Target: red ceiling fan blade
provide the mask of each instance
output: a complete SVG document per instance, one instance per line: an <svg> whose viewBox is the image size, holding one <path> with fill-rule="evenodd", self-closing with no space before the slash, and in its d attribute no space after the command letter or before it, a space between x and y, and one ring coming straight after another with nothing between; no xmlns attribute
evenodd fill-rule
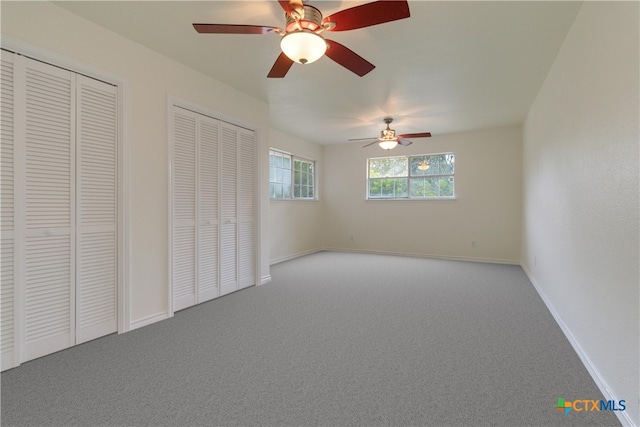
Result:
<svg viewBox="0 0 640 427"><path fill-rule="evenodd" d="M278 0L280 5L286 13L290 15L292 10L301 9L303 8L303 4L302 0Z"/></svg>
<svg viewBox="0 0 640 427"><path fill-rule="evenodd" d="M268 26L248 25L220 24L202 24L194 23L193 26L198 33L232 34L268 34L280 31L280 28Z"/></svg>
<svg viewBox="0 0 640 427"><path fill-rule="evenodd" d="M328 48L325 54L327 56L334 61L361 77L373 70L375 66L354 52L338 42L326 39Z"/></svg>
<svg viewBox="0 0 640 427"><path fill-rule="evenodd" d="M270 78L283 78L291 67L294 61L287 57L284 53L280 53L277 59L269 73L267 77Z"/></svg>
<svg viewBox="0 0 640 427"><path fill-rule="evenodd" d="M427 132L423 133L405 134L403 134L398 136L397 139L399 144L406 146L411 144L413 142L408 140L408 138L422 138L431 137L431 133Z"/></svg>
<svg viewBox="0 0 640 427"><path fill-rule="evenodd" d="M323 23L330 21L336 22L336 26L330 31L344 31L367 27L410 17L409 5L407 1L378 1L357 6L340 11L323 19Z"/></svg>

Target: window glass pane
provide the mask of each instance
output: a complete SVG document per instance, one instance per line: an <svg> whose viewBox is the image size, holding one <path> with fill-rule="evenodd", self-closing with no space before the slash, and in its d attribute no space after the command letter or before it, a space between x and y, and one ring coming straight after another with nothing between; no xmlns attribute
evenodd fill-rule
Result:
<svg viewBox="0 0 640 427"><path fill-rule="evenodd" d="M408 188L407 179L405 178L397 178L395 179L394 180L394 193L395 197L407 197L408 195Z"/></svg>
<svg viewBox="0 0 640 427"><path fill-rule="evenodd" d="M270 196L271 198L275 198L276 190L275 191L276 184L272 183L270 183Z"/></svg>
<svg viewBox="0 0 640 427"><path fill-rule="evenodd" d="M294 160L294 170L299 171L300 169L300 163L302 163L298 160Z"/></svg>
<svg viewBox="0 0 640 427"><path fill-rule="evenodd" d="M455 163L454 154L450 153L451 154L445 154L441 156L440 164L440 168L441 174L453 174L455 171L454 165Z"/></svg>
<svg viewBox="0 0 640 427"><path fill-rule="evenodd" d="M440 174L439 166L440 162L440 156L427 156L430 167L429 168L426 172L426 175L436 175Z"/></svg>
<svg viewBox="0 0 640 427"><path fill-rule="evenodd" d="M370 165L370 177L389 177L393 176L394 166L395 162L394 162L393 158L382 158L378 159L372 159Z"/></svg>
<svg viewBox="0 0 640 427"><path fill-rule="evenodd" d="M371 179L369 182L369 197L372 198L377 198L381 197L381 184L379 179Z"/></svg>
<svg viewBox="0 0 640 427"><path fill-rule="evenodd" d="M300 191L300 186L296 184L295 186L294 184L294 192L293 197L295 198L300 197L301 192Z"/></svg>
<svg viewBox="0 0 640 427"><path fill-rule="evenodd" d="M309 187L308 190L308 197L310 198L314 198L314 189L313 187Z"/></svg>
<svg viewBox="0 0 640 427"><path fill-rule="evenodd" d="M415 178L410 180L410 196L413 197L425 197L426 195L425 182L425 178Z"/></svg>
<svg viewBox="0 0 640 427"><path fill-rule="evenodd" d="M269 154L269 165L271 166L275 165L275 153L271 152Z"/></svg>
<svg viewBox="0 0 640 427"><path fill-rule="evenodd" d="M379 170L380 169L378 159L369 159L369 178L377 178L381 176Z"/></svg>
<svg viewBox="0 0 640 427"><path fill-rule="evenodd" d="M408 158L404 157L399 157L394 159L394 169L393 176L407 176L408 174Z"/></svg>
<svg viewBox="0 0 640 427"><path fill-rule="evenodd" d="M274 184L275 186L275 196L276 198L280 198L283 197L283 188L281 184Z"/></svg>
<svg viewBox="0 0 640 427"><path fill-rule="evenodd" d="M283 159L281 155L276 155L275 158L275 166L279 168L282 168L283 164Z"/></svg>
<svg viewBox="0 0 640 427"><path fill-rule="evenodd" d="M301 189L301 197L305 198L308 197L308 187L304 186L302 186Z"/></svg>
<svg viewBox="0 0 640 427"><path fill-rule="evenodd" d="M438 197L439 195L439 187L438 183L439 179L437 178L427 178L425 182L426 186L426 196L429 197Z"/></svg>
<svg viewBox="0 0 640 427"><path fill-rule="evenodd" d="M291 184L291 172L290 170L286 170L283 172L282 181L285 184Z"/></svg>
<svg viewBox="0 0 640 427"><path fill-rule="evenodd" d="M274 182L275 181L276 171L275 167L271 166L269 170L269 178L270 182Z"/></svg>
<svg viewBox="0 0 640 427"><path fill-rule="evenodd" d="M394 179L390 178L386 178L388 179L382 179L381 182L381 189L382 197L393 197L394 193Z"/></svg>
<svg viewBox="0 0 640 427"><path fill-rule="evenodd" d="M453 197L454 195L454 183L453 178L449 177L447 178L440 178L439 181L440 197Z"/></svg>
<svg viewBox="0 0 640 427"><path fill-rule="evenodd" d="M431 169L431 165L429 162L429 156L415 156L411 158L411 166L410 168L412 176L422 176L426 175L429 169Z"/></svg>
<svg viewBox="0 0 640 427"><path fill-rule="evenodd" d="M290 156L284 156L283 159L283 168L286 169L290 170L291 168L291 160Z"/></svg>
<svg viewBox="0 0 640 427"><path fill-rule="evenodd" d="M281 169L276 169L276 171L275 182L282 183L283 181L283 170Z"/></svg>
<svg viewBox="0 0 640 427"><path fill-rule="evenodd" d="M308 181L308 174L305 172L301 172L301 182L299 182L303 185L307 185Z"/></svg>
<svg viewBox="0 0 640 427"><path fill-rule="evenodd" d="M285 185L287 184L283 185L283 197L286 198L291 198L291 185Z"/></svg>

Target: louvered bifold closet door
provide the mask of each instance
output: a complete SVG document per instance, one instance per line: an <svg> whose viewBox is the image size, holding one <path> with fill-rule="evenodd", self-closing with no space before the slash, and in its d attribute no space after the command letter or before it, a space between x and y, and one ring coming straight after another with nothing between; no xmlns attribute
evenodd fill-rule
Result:
<svg viewBox="0 0 640 427"><path fill-rule="evenodd" d="M20 57L25 61L25 89L26 99L25 112L16 111L16 115L23 114L26 120L24 179L25 183L24 202L24 310L22 339L24 347L23 360L29 360L73 345L75 341L75 297L74 293L75 269L75 248L74 239L75 213L73 208L75 200L75 98L73 94L74 74L58 68ZM21 145L16 140L16 150Z"/></svg>
<svg viewBox="0 0 640 427"><path fill-rule="evenodd" d="M0 225L0 282L0 308L1 312L0 325L0 346L1 370L5 370L16 366L19 362L17 355L15 337L15 323L14 319L16 299L14 295L15 273L14 254L15 247L14 228L14 149L13 145L14 141L14 91L13 54L1 50L0 65Z"/></svg>
<svg viewBox="0 0 640 427"><path fill-rule="evenodd" d="M238 128L225 122L221 122L221 160L220 164L221 170L221 203L220 250L220 296L238 290L237 257L237 220L238 164Z"/></svg>
<svg viewBox="0 0 640 427"><path fill-rule="evenodd" d="M238 288L241 289L255 284L255 261L254 228L254 154L255 134L252 130L240 129L239 138L239 165L238 208L239 212L238 219L239 224L238 237L238 272L239 276L238 281Z"/></svg>
<svg viewBox="0 0 640 427"><path fill-rule="evenodd" d="M117 87L79 75L77 79L76 101L77 105L77 152L76 246L76 345L117 331L117 145Z"/></svg>
<svg viewBox="0 0 640 427"><path fill-rule="evenodd" d="M197 185L198 189L197 205L198 209L197 252L198 261L197 278L197 302L200 303L214 298L219 295L218 282L218 229L219 225L218 218L218 195L219 169L218 165L219 157L219 121L199 114L198 119L198 181Z"/></svg>
<svg viewBox="0 0 640 427"><path fill-rule="evenodd" d="M176 311L194 305L196 301L196 128L196 114L174 106L173 111L173 139L171 172L172 180L172 263L171 268L173 292L173 309Z"/></svg>

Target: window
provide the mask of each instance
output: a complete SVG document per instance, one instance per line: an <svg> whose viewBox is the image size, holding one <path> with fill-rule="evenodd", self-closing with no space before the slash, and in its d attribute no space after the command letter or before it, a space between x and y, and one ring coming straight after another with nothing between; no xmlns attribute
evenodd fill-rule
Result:
<svg viewBox="0 0 640 427"><path fill-rule="evenodd" d="M455 157L453 153L437 154L375 158L368 159L368 184L367 199L438 199L455 197L454 174Z"/></svg>
<svg viewBox="0 0 640 427"><path fill-rule="evenodd" d="M270 198L275 199L315 199L315 162L295 157L289 154L270 149L269 153L270 175Z"/></svg>

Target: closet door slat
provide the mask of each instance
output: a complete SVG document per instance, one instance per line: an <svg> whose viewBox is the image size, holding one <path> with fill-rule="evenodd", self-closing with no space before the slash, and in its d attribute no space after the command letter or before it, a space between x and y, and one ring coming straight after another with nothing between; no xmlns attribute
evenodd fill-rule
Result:
<svg viewBox="0 0 640 427"><path fill-rule="evenodd" d="M243 129L239 133L239 157L238 214L238 221L239 225L238 236L238 287L241 289L255 284L255 255L254 232L254 157L255 132Z"/></svg>
<svg viewBox="0 0 640 427"><path fill-rule="evenodd" d="M237 180L238 144L238 127L222 122L221 127L221 186L220 193L221 197L220 256L220 296L238 290L237 275L237 202L238 184Z"/></svg>
<svg viewBox="0 0 640 427"><path fill-rule="evenodd" d="M77 264L76 271L76 343L79 344L117 331L117 166L118 162L117 141L117 92L114 86L82 76L77 76L76 96L77 104L77 191L76 210L77 214L76 241Z"/></svg>
<svg viewBox="0 0 640 427"><path fill-rule="evenodd" d="M14 87L13 54L1 50L0 63L0 282L0 348L1 370L12 368L19 363L16 352L14 310L16 300L14 292L15 280L14 276L15 268L14 209L14 111Z"/></svg>
<svg viewBox="0 0 640 427"><path fill-rule="evenodd" d="M174 106L172 117L173 122L172 173L172 260L173 306L174 312L190 306L196 303L196 160L196 114Z"/></svg>
<svg viewBox="0 0 640 427"><path fill-rule="evenodd" d="M198 188L198 247L197 251L198 263L198 295L197 302L200 303L217 297L219 293L218 286L218 214L219 170L218 166L219 154L219 121L199 114L198 119Z"/></svg>
<svg viewBox="0 0 640 427"><path fill-rule="evenodd" d="M29 360L65 348L75 343L75 295L74 291L75 273L75 246L73 241L75 222L75 213L73 208L75 201L75 100L74 93L75 75L65 70L25 58L25 111L15 113L24 115L26 122L24 164L25 187L24 198L25 241L24 246L24 291L23 360Z"/></svg>

